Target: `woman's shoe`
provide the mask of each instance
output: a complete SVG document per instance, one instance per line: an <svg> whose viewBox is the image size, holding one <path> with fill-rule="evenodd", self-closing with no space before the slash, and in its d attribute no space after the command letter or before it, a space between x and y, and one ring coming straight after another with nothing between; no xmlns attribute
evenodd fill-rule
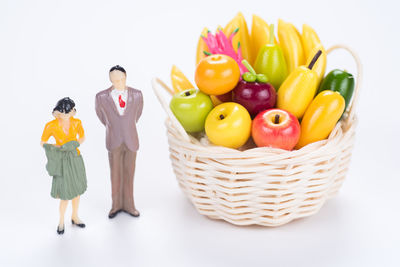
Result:
<svg viewBox="0 0 400 267"><path fill-rule="evenodd" d="M59 225L57 228L57 233L60 235L64 234L64 227L65 229L64 224L62 229L61 230Z"/></svg>
<svg viewBox="0 0 400 267"><path fill-rule="evenodd" d="M82 223L75 223L73 219L71 220L72 222L72 224L77 226L81 228L85 228L86 225L85 224L81 222Z"/></svg>

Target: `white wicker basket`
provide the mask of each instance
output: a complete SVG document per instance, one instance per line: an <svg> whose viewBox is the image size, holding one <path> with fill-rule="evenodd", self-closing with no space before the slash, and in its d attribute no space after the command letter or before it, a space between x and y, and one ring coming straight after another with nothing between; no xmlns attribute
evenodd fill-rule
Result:
<svg viewBox="0 0 400 267"><path fill-rule="evenodd" d="M170 151L170 157L174 171L180 186L196 208L199 213L214 219L221 219L236 225L250 225L277 226L285 224L295 219L315 214L319 210L326 200L336 194L344 181L350 162L354 141L356 124L355 107L359 93L361 74L361 64L356 54L346 46L337 45L327 50L328 54L335 49L346 49L355 59L357 66L357 82L352 102L341 121L337 124L328 139L310 144L298 150L290 151L271 148L253 148L245 150L238 150L211 145L206 137L198 138L188 135L169 109L167 101L161 96L164 89L171 90L162 81L157 78L153 80L153 88L168 117L166 121L167 132Z"/></svg>

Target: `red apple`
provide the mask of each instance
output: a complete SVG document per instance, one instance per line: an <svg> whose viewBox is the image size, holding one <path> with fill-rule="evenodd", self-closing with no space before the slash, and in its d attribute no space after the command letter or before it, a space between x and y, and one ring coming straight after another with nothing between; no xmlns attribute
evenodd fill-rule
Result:
<svg viewBox="0 0 400 267"><path fill-rule="evenodd" d="M258 147L270 147L279 148L287 150L292 150L297 143L300 137L300 125L298 119L292 114L284 110L280 109L270 109L259 113L253 120L252 129L252 136L254 141Z"/></svg>

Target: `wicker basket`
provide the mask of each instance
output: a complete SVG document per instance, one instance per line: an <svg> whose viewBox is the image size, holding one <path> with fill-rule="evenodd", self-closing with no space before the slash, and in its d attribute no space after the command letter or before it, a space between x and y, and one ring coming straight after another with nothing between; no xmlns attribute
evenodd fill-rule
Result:
<svg viewBox="0 0 400 267"><path fill-rule="evenodd" d="M209 143L206 137L195 137L188 135L169 109L168 103L162 95L164 89L171 91L162 81L157 78L153 80L153 88L168 117L166 124L170 153L173 169L180 186L196 208L199 213L214 219L221 219L236 225L250 225L277 226L285 224L295 219L315 214L319 210L326 200L336 194L344 181L348 169L354 143L355 131L357 119L354 113L360 87L361 65L357 55L347 47L340 44L327 50L328 54L335 49L346 49L355 59L357 66L357 82L352 102L341 121L337 124L328 139L310 144L298 150L290 151L271 148L253 148L242 151L213 145Z"/></svg>

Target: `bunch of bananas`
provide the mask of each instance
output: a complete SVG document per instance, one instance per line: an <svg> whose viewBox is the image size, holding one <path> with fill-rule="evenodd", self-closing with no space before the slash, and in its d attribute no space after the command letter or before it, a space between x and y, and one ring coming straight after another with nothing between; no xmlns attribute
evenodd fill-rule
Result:
<svg viewBox="0 0 400 267"><path fill-rule="evenodd" d="M274 35L274 44L280 46L283 52L289 74L297 67L301 65L308 65L318 50L322 50L322 54L314 68L321 80L325 72L326 62L326 52L318 36L312 27L306 24L303 25L301 35L293 24L279 19L278 24L278 40ZM236 50L240 47L244 59L254 64L261 48L269 42L270 38L270 32L268 23L257 15L253 15L251 32L249 33L248 27L243 15L240 11L222 30L227 36L231 35L234 30L239 29L237 35L232 39L233 46ZM198 41L196 56L196 66L205 56L204 51L208 51L207 46L202 37L200 37ZM201 36L207 36L209 30L204 27Z"/></svg>

